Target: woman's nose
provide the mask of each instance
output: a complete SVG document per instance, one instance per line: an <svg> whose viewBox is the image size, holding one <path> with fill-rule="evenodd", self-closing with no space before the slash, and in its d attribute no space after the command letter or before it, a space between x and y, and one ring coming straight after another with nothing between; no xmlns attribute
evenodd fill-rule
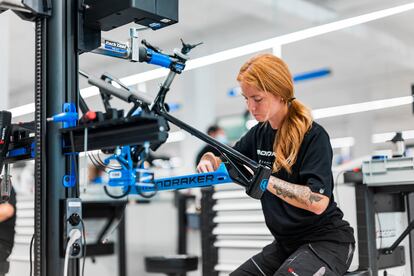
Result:
<svg viewBox="0 0 414 276"><path fill-rule="evenodd" d="M255 103L254 105L253 101L249 100L247 102L247 107L250 112L253 112L255 108Z"/></svg>

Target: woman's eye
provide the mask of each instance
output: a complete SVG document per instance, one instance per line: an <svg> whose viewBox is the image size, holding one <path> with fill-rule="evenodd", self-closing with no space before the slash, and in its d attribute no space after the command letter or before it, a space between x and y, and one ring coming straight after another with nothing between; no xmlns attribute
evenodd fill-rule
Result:
<svg viewBox="0 0 414 276"><path fill-rule="evenodd" d="M262 98L254 98L254 101L257 102L263 101L262 100Z"/></svg>

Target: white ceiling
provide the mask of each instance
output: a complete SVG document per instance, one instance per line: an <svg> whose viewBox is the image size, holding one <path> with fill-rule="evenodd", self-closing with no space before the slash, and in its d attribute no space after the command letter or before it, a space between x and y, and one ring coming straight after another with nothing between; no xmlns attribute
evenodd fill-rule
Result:
<svg viewBox="0 0 414 276"><path fill-rule="evenodd" d="M347 29L283 46L282 53L294 74L329 66L333 73L329 77L296 84L297 97L312 108L319 108L386 98L411 95L410 85L414 82L414 30L413 26L414 10L405 13ZM141 36L168 51L179 45L179 37L192 43L201 41L205 43L191 54L194 58L314 26L394 6L413 1L387 0L288 0L180 0L179 24L157 31L144 31ZM20 20L17 16L10 14L11 27L8 42L10 46L9 65L10 95L10 108L32 101L33 87L33 72L34 29L31 23ZM411 106L406 106L382 111L377 111L321 120L322 124L326 126L332 137L358 136L358 129L367 129L367 132L380 132L414 128ZM236 85L235 76L240 66L247 57L242 57L208 67L210 78L214 80L214 95L217 116L242 113L244 109L243 102L237 98L228 98L227 93L228 89ZM119 77L123 77L155 68L147 65L137 64L92 54L85 54L80 57L80 64L82 69L97 76L106 71ZM194 83L191 93L197 93L196 72L190 71L182 74L175 83L168 99L175 102L184 102L182 88L189 88L189 83ZM130 24L102 35L117 40L126 40ZM155 90L160 80L148 82L148 90ZM185 116L186 105L176 116Z"/></svg>

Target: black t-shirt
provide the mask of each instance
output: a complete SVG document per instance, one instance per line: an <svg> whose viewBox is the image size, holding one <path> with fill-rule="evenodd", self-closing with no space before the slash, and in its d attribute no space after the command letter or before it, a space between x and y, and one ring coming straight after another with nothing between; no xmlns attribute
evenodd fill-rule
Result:
<svg viewBox="0 0 414 276"><path fill-rule="evenodd" d="M0 246L4 246L10 250L13 248L15 232L16 212L16 195L14 189L12 189L8 203L12 205L15 211L13 216L7 220L2 222L0 222ZM0 203L1 204L6 204L4 203Z"/></svg>
<svg viewBox="0 0 414 276"><path fill-rule="evenodd" d="M288 173L283 169L271 175L294 184L307 185L312 191L329 197L330 201L326 210L320 216L306 210L292 206L275 195L266 190L261 201L266 224L273 235L278 241L293 244L300 244L315 241L355 242L352 227L344 220L342 211L338 208L333 196L333 178L331 168L333 155L329 137L326 131L318 124L314 122L309 130L305 135L298 154L296 163L292 167L292 174ZM259 123L247 132L236 144L234 148L248 157L271 168L276 158L272 148L277 130L272 129L269 123Z"/></svg>

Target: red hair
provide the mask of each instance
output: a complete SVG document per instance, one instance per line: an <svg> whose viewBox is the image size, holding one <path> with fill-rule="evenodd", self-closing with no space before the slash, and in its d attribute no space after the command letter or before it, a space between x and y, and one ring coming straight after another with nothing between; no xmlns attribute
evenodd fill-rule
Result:
<svg viewBox="0 0 414 276"><path fill-rule="evenodd" d="M306 133L310 129L313 120L309 109L294 97L294 92L293 79L286 63L279 58L271 54L260 54L250 59L242 66L238 75L237 80L241 83L249 84L262 91L268 92L281 97L288 106L288 113L277 133L273 146L273 150L276 155L275 161L273 165L273 172L276 172L283 168L289 173L291 173L291 167L296 161L300 146Z"/></svg>

